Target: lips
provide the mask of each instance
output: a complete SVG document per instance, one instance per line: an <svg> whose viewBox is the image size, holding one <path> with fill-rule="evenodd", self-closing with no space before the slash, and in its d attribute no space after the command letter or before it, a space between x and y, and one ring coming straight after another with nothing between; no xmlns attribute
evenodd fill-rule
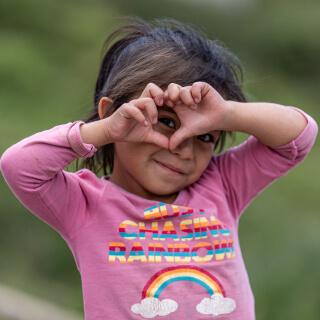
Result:
<svg viewBox="0 0 320 320"><path fill-rule="evenodd" d="M184 172L180 169L168 164L155 160L154 161L163 166L175 172L182 174L184 174Z"/></svg>

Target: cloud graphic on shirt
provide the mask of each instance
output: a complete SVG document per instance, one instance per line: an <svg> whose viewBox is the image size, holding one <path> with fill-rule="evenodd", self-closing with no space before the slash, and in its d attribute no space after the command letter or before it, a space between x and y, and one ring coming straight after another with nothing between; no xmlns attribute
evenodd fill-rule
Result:
<svg viewBox="0 0 320 320"><path fill-rule="evenodd" d="M236 304L234 300L230 298L224 298L223 295L217 293L217 294L212 295L210 298L206 298L202 299L200 303L198 304L196 308L199 313L204 314L208 314L216 316L218 315L225 314L232 312L236 308Z"/></svg>
<svg viewBox="0 0 320 320"><path fill-rule="evenodd" d="M131 306L131 311L144 317L145 318L153 318L157 316L165 316L177 310L178 306L177 302L171 299L163 299L162 301L157 298L152 297L148 297L143 299L140 303L137 303Z"/></svg>

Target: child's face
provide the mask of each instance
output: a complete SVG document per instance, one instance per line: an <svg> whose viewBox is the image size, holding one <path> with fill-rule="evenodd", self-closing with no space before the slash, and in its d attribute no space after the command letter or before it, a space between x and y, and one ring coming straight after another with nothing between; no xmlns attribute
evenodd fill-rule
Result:
<svg viewBox="0 0 320 320"><path fill-rule="evenodd" d="M130 192L151 200L155 200L170 203L174 201L179 191L198 180L201 175L206 168L212 156L213 143L208 141L209 136L207 135L200 138L195 136L185 140L172 151L160 147L154 144L148 143L116 142L115 147L114 168L110 180ZM172 109L168 107L158 107L158 123L152 126L155 130L169 137L179 128L180 124L179 119ZM172 166L183 172L181 173L176 172L162 166L159 162ZM211 131L210 133L216 142L221 132L218 131Z"/></svg>

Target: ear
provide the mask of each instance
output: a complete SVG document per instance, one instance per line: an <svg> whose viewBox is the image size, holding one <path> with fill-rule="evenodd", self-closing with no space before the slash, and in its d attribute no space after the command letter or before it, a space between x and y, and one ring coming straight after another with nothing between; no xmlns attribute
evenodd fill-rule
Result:
<svg viewBox="0 0 320 320"><path fill-rule="evenodd" d="M107 111L107 109L113 101L108 97L102 97L99 102L98 107L98 112L100 119L102 119L104 118Z"/></svg>

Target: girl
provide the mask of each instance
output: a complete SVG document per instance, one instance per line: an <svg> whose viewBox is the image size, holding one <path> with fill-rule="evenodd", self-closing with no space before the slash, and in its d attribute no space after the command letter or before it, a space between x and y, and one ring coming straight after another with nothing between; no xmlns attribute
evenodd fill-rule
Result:
<svg viewBox="0 0 320 320"><path fill-rule="evenodd" d="M173 19L160 19L151 24L137 17L113 32L106 41L106 48L96 84L93 113L87 119L65 123L32 135L9 147L1 157L1 171L8 185L19 201L34 214L52 227L64 238L73 254L82 280L85 320L158 318L169 319L216 319L255 320L254 299L239 244L238 231L239 219L253 199L264 189L303 161L311 150L317 136L318 126L314 119L299 108L269 103L250 103L246 101L240 86L238 74L241 69L238 60L221 43L208 39L198 31ZM246 133L250 136L239 145L222 153L226 137L237 131ZM83 168L74 172L66 172L63 168L78 158L83 158ZM97 173L101 168L105 175L98 179Z"/></svg>

